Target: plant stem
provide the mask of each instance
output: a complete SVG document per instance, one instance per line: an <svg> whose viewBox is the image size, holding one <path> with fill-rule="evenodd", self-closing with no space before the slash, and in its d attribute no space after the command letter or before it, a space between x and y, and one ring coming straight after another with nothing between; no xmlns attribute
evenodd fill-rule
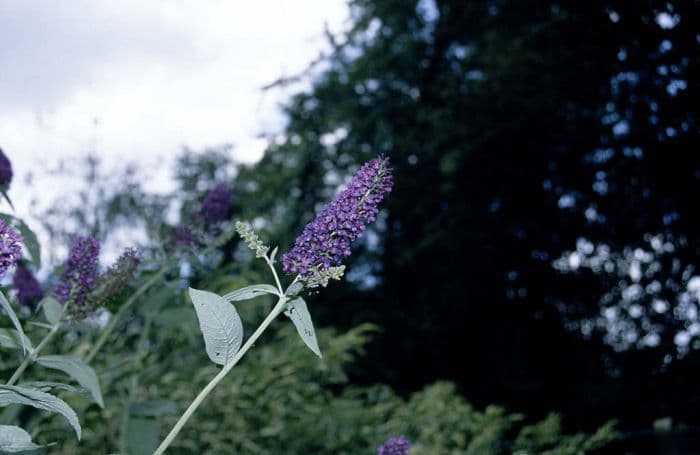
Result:
<svg viewBox="0 0 700 455"><path fill-rule="evenodd" d="M182 415L170 432L154 453L154 455L162 455L172 442L189 419L208 395L216 386L231 370L261 335L277 316L285 310L286 306L286 299L283 294L273 309L255 331L248 339L231 361L204 387Z"/></svg>
<svg viewBox="0 0 700 455"><path fill-rule="evenodd" d="M284 291L281 285L281 283L273 263L272 262L266 254L265 259L268 265L271 270L275 280L277 286L281 296L284 295Z"/></svg>
<svg viewBox="0 0 700 455"><path fill-rule="evenodd" d="M51 329L38 345L28 354L9 380L6 385L12 385L16 383L30 364L34 362L43 348L51 341L58 331L61 321L60 321L53 325Z"/></svg>

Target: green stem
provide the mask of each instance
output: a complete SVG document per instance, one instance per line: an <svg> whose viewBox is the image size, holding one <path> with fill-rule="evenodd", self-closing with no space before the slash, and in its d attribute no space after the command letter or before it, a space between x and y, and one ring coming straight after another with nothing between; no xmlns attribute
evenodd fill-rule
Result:
<svg viewBox="0 0 700 455"><path fill-rule="evenodd" d="M286 306L286 298L282 295L274 308L246 342L230 362L204 387L182 415L170 432L154 453L154 455L162 455L172 442L189 419L208 395L216 386L231 370L261 335L277 316L285 310Z"/></svg>
<svg viewBox="0 0 700 455"><path fill-rule="evenodd" d="M24 360L17 369L7 383L7 385L13 385L18 381L24 372L36 359L41 351L54 337L58 331L61 321L57 322L59 323L54 324L48 333L37 346L26 356Z"/></svg>

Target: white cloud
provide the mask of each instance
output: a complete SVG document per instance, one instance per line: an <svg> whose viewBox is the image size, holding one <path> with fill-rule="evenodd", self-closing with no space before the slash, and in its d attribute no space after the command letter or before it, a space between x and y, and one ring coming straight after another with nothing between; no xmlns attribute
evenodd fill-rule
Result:
<svg viewBox="0 0 700 455"><path fill-rule="evenodd" d="M96 150L107 162L136 159L153 168L155 181L167 183L172 158L184 144L194 149L226 143L234 144L234 158L247 162L258 160L266 146L259 133L279 131L285 121L278 110L282 92L261 92L260 87L282 76L298 73L325 48L324 24L337 31L344 26L349 11L344 0L257 0L253 2L176 0L145 2L135 0L113 1L79 0L68 2L45 1L1 2L0 55L0 145L12 161L18 178L10 191L20 216L27 214L30 197L36 196L44 207L56 191L44 169L61 158ZM34 173L34 185L30 189L21 178L29 172Z"/></svg>

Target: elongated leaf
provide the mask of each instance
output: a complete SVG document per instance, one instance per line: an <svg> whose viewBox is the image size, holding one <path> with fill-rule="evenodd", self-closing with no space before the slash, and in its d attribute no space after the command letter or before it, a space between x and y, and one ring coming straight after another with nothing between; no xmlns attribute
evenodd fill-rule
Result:
<svg viewBox="0 0 700 455"><path fill-rule="evenodd" d="M296 281L287 288L285 292L285 296L290 297L295 296L300 292L303 290L304 286L302 282Z"/></svg>
<svg viewBox="0 0 700 455"><path fill-rule="evenodd" d="M65 355L51 355L38 357L36 362L44 367L61 371L67 374L77 381L82 386L89 390L94 401L102 408L104 408L104 403L98 379L95 371L78 357Z"/></svg>
<svg viewBox="0 0 700 455"><path fill-rule="evenodd" d="M9 302L6 298L4 294L0 290L0 307L2 307L8 315L14 326L17 331L20 335L20 339L22 343L22 348L24 353L26 353L28 346L26 342L27 337L24 333L21 325L16 315Z"/></svg>
<svg viewBox="0 0 700 455"><path fill-rule="evenodd" d="M47 321L51 324L57 324L61 319L63 315L63 307L54 297L48 296L43 299L40 303L41 308L42 308Z"/></svg>
<svg viewBox="0 0 700 455"><path fill-rule="evenodd" d="M297 298L288 303L288 308L284 314L289 317L295 326L300 336L306 345L320 358L323 358L319 348L310 314L305 301L301 298Z"/></svg>
<svg viewBox="0 0 700 455"><path fill-rule="evenodd" d="M8 214L0 213L0 218L19 231L23 238L23 243L30 255L33 262L37 268L41 268L41 251L40 244L36 235L23 220Z"/></svg>
<svg viewBox="0 0 700 455"><path fill-rule="evenodd" d="M5 453L11 453L20 452L28 450L38 449L42 447L33 443L30 434L20 427L8 425L0 425L0 452Z"/></svg>
<svg viewBox="0 0 700 455"><path fill-rule="evenodd" d="M242 322L234 306L218 295L213 293L190 288L189 292L196 311L205 343L206 350L209 357L216 364L225 365L239 350L242 342L243 334Z"/></svg>
<svg viewBox="0 0 700 455"><path fill-rule="evenodd" d="M266 294L278 295L278 290L273 286L266 284L257 284L255 285L247 286L224 295L223 299L231 302L251 299Z"/></svg>
<svg viewBox="0 0 700 455"><path fill-rule="evenodd" d="M161 399L159 400L151 400L130 404L130 414L134 416L147 416L152 417L166 415L177 415L177 407L173 401Z"/></svg>
<svg viewBox="0 0 700 455"><path fill-rule="evenodd" d="M79 387L54 381L29 381L18 384L20 387L36 389L47 393L53 390L61 390L78 394L88 399L92 398L90 391L83 387Z"/></svg>
<svg viewBox="0 0 700 455"><path fill-rule="evenodd" d="M24 344L23 342L20 333L14 329L1 328L0 331L0 347L8 348L13 349L22 349L23 345L31 347L31 342L28 337L24 336Z"/></svg>
<svg viewBox="0 0 700 455"><path fill-rule="evenodd" d="M0 385L0 406L6 406L13 403L31 406L40 409L61 414L68 421L75 431L78 439L81 439L81 427L77 416L71 407L59 398L47 393L28 388L16 386Z"/></svg>

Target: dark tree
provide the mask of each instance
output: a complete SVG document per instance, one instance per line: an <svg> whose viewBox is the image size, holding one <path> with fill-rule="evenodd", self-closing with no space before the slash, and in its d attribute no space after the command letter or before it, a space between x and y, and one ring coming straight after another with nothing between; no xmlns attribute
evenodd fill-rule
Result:
<svg viewBox="0 0 700 455"><path fill-rule="evenodd" d="M621 417L624 426L649 426L654 418L670 414L694 423L700 393L700 371L692 367L698 362L700 278L695 278L700 230L697 214L700 172L697 89L700 39L697 1L631 2L401 1L359 0L352 3L352 26L344 35L331 37L333 49L302 76L313 84L285 106L290 121L283 135L276 137L260 163L239 173L236 190L246 217L266 213L282 246L289 246L316 209L363 162L381 153L392 157L396 185L375 228L360 246L343 291L325 295L311 307L322 323L345 327L369 320L385 329L355 374L363 382L388 381L405 392L438 378L454 378L469 399L479 404L498 402L535 415L549 409L561 410L576 425L589 427L611 417Z"/></svg>

